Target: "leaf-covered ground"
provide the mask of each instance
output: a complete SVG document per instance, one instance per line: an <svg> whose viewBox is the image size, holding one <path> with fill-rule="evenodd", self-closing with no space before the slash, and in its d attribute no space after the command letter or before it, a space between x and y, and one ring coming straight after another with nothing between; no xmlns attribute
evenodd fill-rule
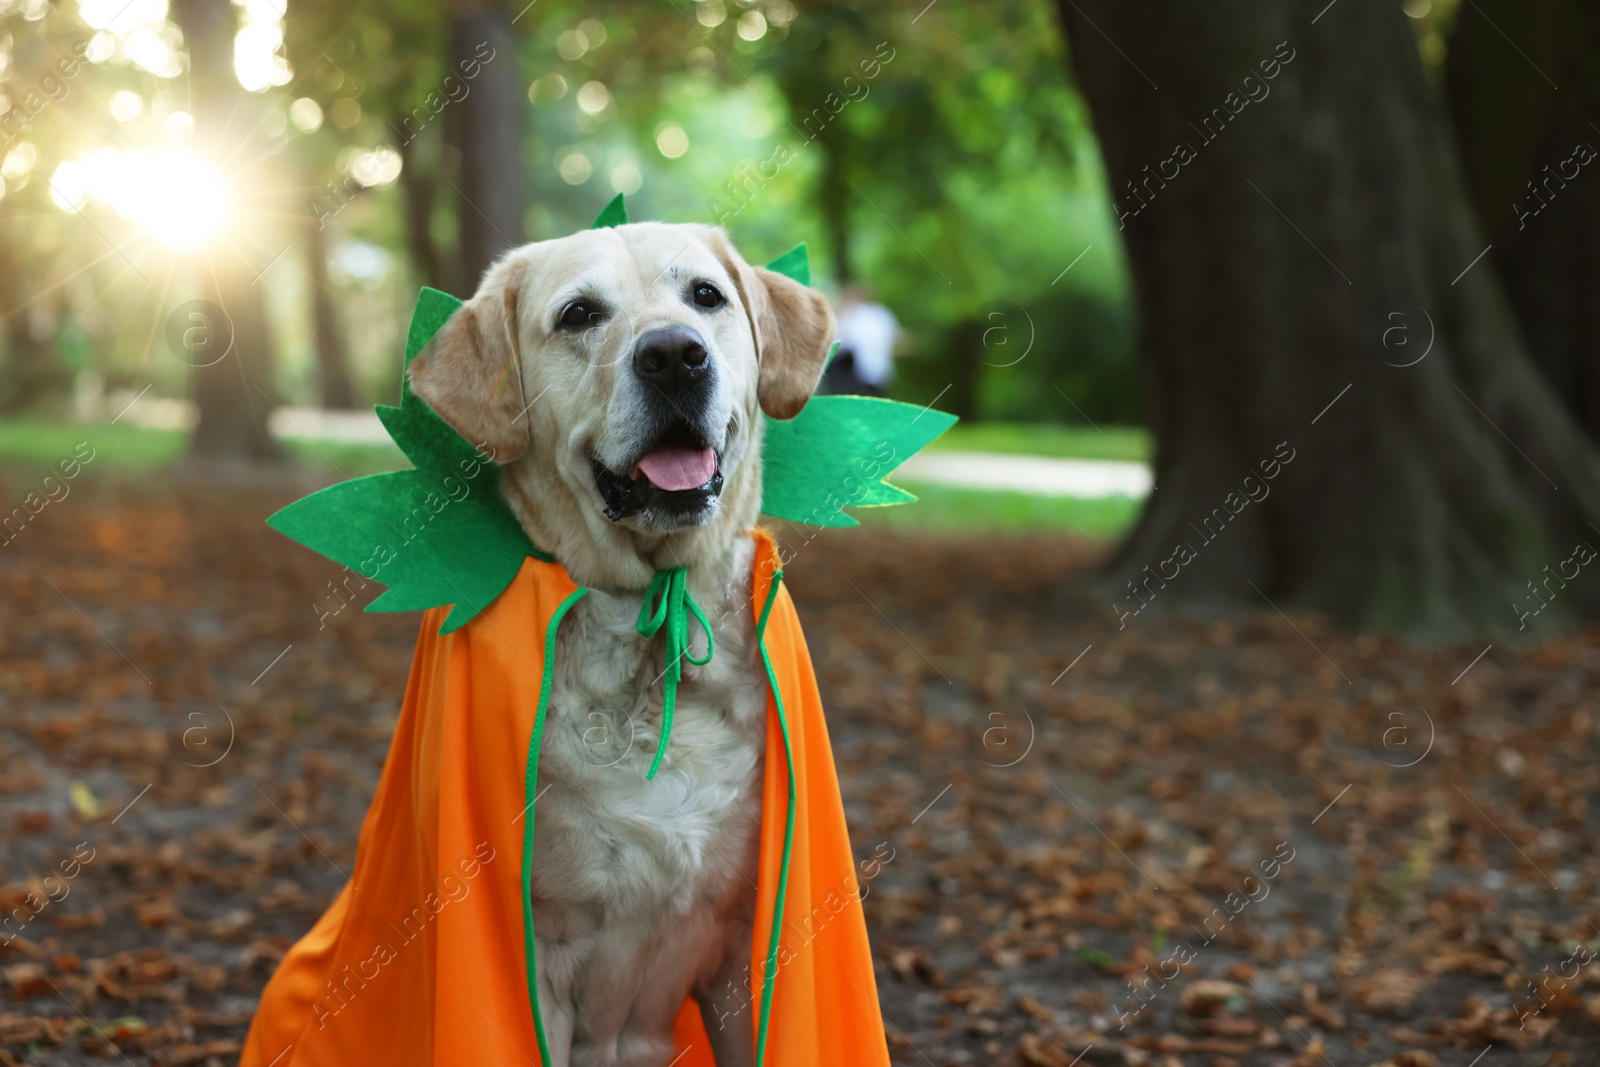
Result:
<svg viewBox="0 0 1600 1067"><path fill-rule="evenodd" d="M896 1064L1409 1065L1600 1063L1600 989L1588 942L1600 943L1600 859L1592 849L1600 632L1563 637L1526 651L1477 645L1424 649L1274 614L1210 624L1132 617L1120 632L1111 609L1084 590L1097 548L1056 538L936 539L870 527L803 540L790 531L790 579L817 661L867 893L887 1030ZM403 690L417 618L363 615L330 593L341 571L269 532L260 519L295 493L283 487L80 482L0 550L0 1064L231 1064L274 962L343 884ZM7 502L33 489L27 475L0 476Z"/></svg>

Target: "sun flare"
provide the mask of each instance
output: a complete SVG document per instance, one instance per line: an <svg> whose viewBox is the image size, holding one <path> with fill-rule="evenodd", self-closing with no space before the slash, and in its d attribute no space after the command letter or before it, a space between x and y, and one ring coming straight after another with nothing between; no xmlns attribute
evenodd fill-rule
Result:
<svg viewBox="0 0 1600 1067"><path fill-rule="evenodd" d="M233 215L232 194L225 179L209 161L187 149L171 148L147 152L106 147L60 165L51 181L52 200L64 211L82 212L91 202L113 207L117 213L163 244L177 251L189 251L215 240L224 232Z"/></svg>
<svg viewBox="0 0 1600 1067"><path fill-rule="evenodd" d="M229 189L221 174L207 161L191 152L179 149L170 149L142 156L128 178L128 185L118 209L157 240L176 250L190 250L215 239L223 232L232 214L232 205Z"/></svg>

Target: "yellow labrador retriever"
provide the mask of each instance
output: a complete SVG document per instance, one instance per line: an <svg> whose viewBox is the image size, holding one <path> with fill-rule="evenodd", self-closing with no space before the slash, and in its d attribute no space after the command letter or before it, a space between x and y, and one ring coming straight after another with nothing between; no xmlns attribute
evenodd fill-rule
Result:
<svg viewBox="0 0 1600 1067"><path fill-rule="evenodd" d="M803 407L817 384L834 335L833 314L819 293L742 259L719 228L640 222L528 245L506 255L410 367L411 386L448 422L502 465L502 492L529 536L591 590L560 630L549 716L543 740L533 894L540 1002L554 1067L663 1067L673 1054L672 1021L687 995L698 1000L719 1067L753 1064L752 1022L743 1009L755 898L766 687L749 610L752 545L742 534L758 519L763 415L789 419ZM669 748L655 779L646 780L661 718L663 653L634 629L644 590L657 570L688 565L690 593L713 621L716 654L706 666L686 664ZM705 657L705 637L693 626L689 654Z"/></svg>

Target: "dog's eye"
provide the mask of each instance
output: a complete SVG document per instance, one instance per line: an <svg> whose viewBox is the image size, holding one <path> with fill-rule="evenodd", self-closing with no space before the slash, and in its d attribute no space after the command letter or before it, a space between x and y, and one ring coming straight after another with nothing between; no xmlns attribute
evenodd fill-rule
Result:
<svg viewBox="0 0 1600 1067"><path fill-rule="evenodd" d="M600 323L604 317L604 310L600 305L586 300L578 300L567 307L562 313L559 323L563 328L581 329Z"/></svg>
<svg viewBox="0 0 1600 1067"><path fill-rule="evenodd" d="M721 292L711 285L702 283L695 286L692 294L694 303L702 308L713 309L721 306L726 301Z"/></svg>

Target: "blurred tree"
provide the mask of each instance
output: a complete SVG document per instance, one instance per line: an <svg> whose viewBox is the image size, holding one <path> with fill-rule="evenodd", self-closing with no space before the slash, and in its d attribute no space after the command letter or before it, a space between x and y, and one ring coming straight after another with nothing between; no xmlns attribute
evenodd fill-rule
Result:
<svg viewBox="0 0 1600 1067"><path fill-rule="evenodd" d="M1092 148L1083 107L1064 75L1062 47L1048 8L1034 0L1009 0L983 8L960 6L930 12L909 38L903 13L844 4L809 3L765 61L789 103L788 129L800 151L816 154L814 194L834 284L863 283L906 319L924 362L902 378L925 401L933 399L968 421L992 414L993 397L1031 395L1028 417L1079 420L1046 385L1075 360L1070 330L1035 330L1056 318L1049 309L1083 296L1076 277L1060 288L1051 287L1083 245L1066 250L1063 241L1103 227L1103 216L1075 217L1077 203L1104 195L1080 165L1080 150ZM1127 421L1138 413L1132 389L1091 389L1097 414ZM1124 334L1119 371L1131 383L1131 357ZM1104 239L1096 270L1115 260L1111 241ZM1100 408L1100 398L1120 393L1131 402ZM1116 302L1121 292L1097 292L1097 301Z"/></svg>
<svg viewBox="0 0 1600 1067"><path fill-rule="evenodd" d="M857 65L865 57L873 57L873 39L881 28L870 17L845 5L817 3L797 21L785 42L771 51L768 63L789 106L790 120L782 135L793 135L796 149L814 145L817 157L814 197L834 283L842 287L857 280L852 254L853 213L862 206L859 186L851 187L851 176L863 169L862 152L872 152L873 160L881 164L890 153L864 143L854 132L852 118L834 122L836 107L841 115L854 103L853 94L877 88ZM905 108L898 130L928 125L925 95L903 103L924 105ZM874 56L872 69L881 67Z"/></svg>
<svg viewBox="0 0 1600 1067"><path fill-rule="evenodd" d="M525 127L523 111L528 105L517 66L517 49L510 15L499 5L478 0L455 0L449 33L449 54L452 74L467 81L469 91L446 110L447 143L457 152L461 167L455 185L460 201L457 209L463 294L474 291L482 274L499 254L524 243L523 216L526 208L527 178L522 155Z"/></svg>
<svg viewBox="0 0 1600 1067"><path fill-rule="evenodd" d="M222 359L193 369L193 395L199 417L189 443L188 457L203 461L278 461L284 455L268 429L268 420L276 399L271 335L262 289L254 284L260 265L250 263L230 242L204 254L194 285L226 316L233 346ZM172 11L189 53L188 110L194 119L194 139L199 149L217 161L254 157L261 149L254 143L262 125L256 118L258 105L240 86L233 69L235 14L231 0L174 0ZM201 312L206 321L193 323L196 328L213 331L224 327Z"/></svg>
<svg viewBox="0 0 1600 1067"><path fill-rule="evenodd" d="M20 169L0 179L8 194L0 202L0 313L5 315L0 362L0 412L13 414L64 390L72 376L58 349L57 336L65 302L58 286L47 287L40 270L52 257L38 248L29 231L39 213L49 210L45 181L34 181L32 190L25 187L30 175ZM65 40L46 37L43 24L10 10L0 22L0 161L14 150L36 154L35 142L50 138L48 123L71 90L59 73L59 64L66 53Z"/></svg>
<svg viewBox="0 0 1600 1067"><path fill-rule="evenodd" d="M1141 359L1152 388L1156 487L1138 526L1110 565L1115 575L1136 580L1118 612L1201 602L1316 608L1354 625L1424 630L1515 629L1521 611L1544 604L1528 595L1600 521L1600 459L1529 360L1494 272L1473 266L1487 244L1473 218L1443 107L1423 74L1416 41L1398 4L1282 5L1250 0L1203 6L1177 1L1059 0L1078 78L1090 105L1123 221L1139 313ZM1592 615L1600 605L1594 581L1561 592L1553 613Z"/></svg>
<svg viewBox="0 0 1600 1067"><path fill-rule="evenodd" d="M436 163L430 166L419 150L416 140L402 133L399 137L399 150L402 160L400 180L403 203L403 219L406 247L415 273L422 284L442 291L459 292L463 287L453 286L446 268L445 254L433 232L437 201L437 188L440 178ZM401 120L391 123L391 127L398 127Z"/></svg>
<svg viewBox="0 0 1600 1067"><path fill-rule="evenodd" d="M326 228L319 219L311 218L306 221L304 252L308 282L308 297L311 302L311 325L317 377L317 399L323 409L344 410L356 408L359 403L355 383L348 368L349 352L338 308L338 301L330 283L327 266L329 251Z"/></svg>
<svg viewBox="0 0 1600 1067"><path fill-rule="evenodd" d="M55 311L60 303L59 291L38 293L38 281L27 268L27 241L10 236L18 231L23 220L17 219L17 196L0 201L0 231L7 235L0 243L0 303L6 316L3 333L4 357L0 372L0 413L13 414L66 387L71 375L59 355L55 341Z"/></svg>
<svg viewBox="0 0 1600 1067"><path fill-rule="evenodd" d="M297 69L329 69L323 50L335 42L355 42L339 57L337 71L346 75L344 88L332 77L337 92L359 94L363 119L355 132L372 144L390 144L399 154L400 221L404 248L418 283L462 294L471 292L484 268L501 252L522 243L529 182L523 159L528 135L524 117L528 103L520 73L516 30L543 21L544 5L521 7L512 15L499 3L461 0L448 7L422 0L393 0L381 9L354 9L333 0L293 0L292 17L299 31L288 38L289 57ZM330 134L314 152L327 181L347 180L339 161L345 140Z"/></svg>
<svg viewBox="0 0 1600 1067"><path fill-rule="evenodd" d="M528 68L547 71L536 83L536 118L554 145L566 140L592 158L625 153L594 142L605 121L632 144L651 145L665 129L687 132L688 150L645 166L641 193L629 199L636 216L721 222L751 255L775 253L796 240L808 240L818 284L829 290L853 280L893 309L912 335L911 357L901 361L896 393L975 416L1078 421L1084 416L1130 422L1139 412L1122 265L1103 208L1105 193L1094 159L1086 112L1063 69L1063 48L1050 5L1034 0L934 8L915 22L904 10L826 0L705 3L648 9L618 5L608 20L604 47L561 47L553 32L530 44ZM538 209L567 217L552 232L586 223L606 194L591 179L542 191ZM593 78L611 87L612 107L560 127L550 117L571 104L567 91ZM539 5L552 32L568 13ZM1090 245L1096 250L1063 279L1063 269ZM1082 411L1074 411L1049 384L1061 385Z"/></svg>
<svg viewBox="0 0 1600 1067"><path fill-rule="evenodd" d="M1600 51L1600 8L1580 0L1543 0L1536 4L1499 0L1476 0L1459 11L1446 65L1448 97L1473 202L1493 250L1489 259L1504 280L1529 349L1569 409L1593 438L1600 438L1600 202L1600 166L1587 165L1600 155L1600 71L1592 61Z"/></svg>

